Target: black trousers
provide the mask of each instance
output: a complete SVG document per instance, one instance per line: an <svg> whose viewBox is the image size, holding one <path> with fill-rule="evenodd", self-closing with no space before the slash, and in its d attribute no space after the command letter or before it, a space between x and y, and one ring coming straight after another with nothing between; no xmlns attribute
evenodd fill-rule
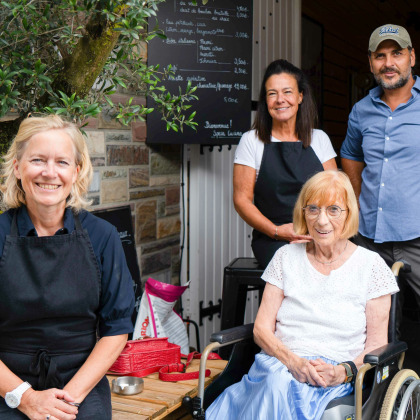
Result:
<svg viewBox="0 0 420 420"><path fill-rule="evenodd" d="M356 244L376 252L383 258L390 267L397 260L402 259L408 262L411 266L411 273L399 273L399 282L400 292L398 296L397 313L397 336L408 344L408 349L404 363L404 367L420 372L420 238L401 242L374 243L372 239L367 238L362 235L358 234L353 240Z"/></svg>
<svg viewBox="0 0 420 420"><path fill-rule="evenodd" d="M111 420L112 416L111 399L109 382L105 376L87 396L78 409L77 420ZM27 416L17 409L12 409L7 406L4 399L0 397L0 420L28 420Z"/></svg>

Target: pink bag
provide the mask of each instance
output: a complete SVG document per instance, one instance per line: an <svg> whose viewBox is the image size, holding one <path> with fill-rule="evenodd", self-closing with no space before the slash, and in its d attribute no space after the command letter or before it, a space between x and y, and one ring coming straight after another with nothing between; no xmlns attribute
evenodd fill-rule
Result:
<svg viewBox="0 0 420 420"><path fill-rule="evenodd" d="M179 315L173 309L176 302L189 286L177 286L160 282L151 278L146 281L145 290L141 299L139 310L134 330L133 337L134 340L147 336L152 337L168 337L169 342L179 345L183 354L189 354L189 344L187 332L183 322Z"/></svg>

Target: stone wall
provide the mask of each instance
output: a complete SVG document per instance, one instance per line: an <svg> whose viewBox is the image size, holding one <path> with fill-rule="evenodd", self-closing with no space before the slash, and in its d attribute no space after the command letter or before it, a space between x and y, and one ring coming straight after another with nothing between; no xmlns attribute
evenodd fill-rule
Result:
<svg viewBox="0 0 420 420"><path fill-rule="evenodd" d="M89 124L85 129L89 151L94 169L94 175L89 194L93 202L92 210L116 207L129 204L131 207L138 259L143 283L149 276L161 281L176 284L179 280L180 228L180 183L181 145L162 145L149 147L145 144L146 136L146 123L134 123L128 128L103 114L98 118L89 120Z"/></svg>

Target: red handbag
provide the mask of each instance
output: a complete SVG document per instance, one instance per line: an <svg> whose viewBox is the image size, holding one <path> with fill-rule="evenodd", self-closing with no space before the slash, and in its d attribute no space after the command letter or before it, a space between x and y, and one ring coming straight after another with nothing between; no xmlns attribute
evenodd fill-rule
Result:
<svg viewBox="0 0 420 420"><path fill-rule="evenodd" d="M129 376L143 377L159 371L159 379L166 381L177 381L181 380L198 379L199 371L185 373L186 369L194 357L199 359L202 355L196 352L188 354L186 363L181 363L181 357L180 346L168 342L168 338L145 338L147 339L133 340L128 341L122 352L109 370L111 374L115 374ZM208 359L221 359L217 354L211 353ZM206 369L206 378L211 374L210 370Z"/></svg>

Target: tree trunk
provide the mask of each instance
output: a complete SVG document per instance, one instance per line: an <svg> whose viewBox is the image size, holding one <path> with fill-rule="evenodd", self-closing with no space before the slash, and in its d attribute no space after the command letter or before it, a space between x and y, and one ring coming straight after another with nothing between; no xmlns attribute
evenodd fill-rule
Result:
<svg viewBox="0 0 420 420"><path fill-rule="evenodd" d="M115 24L105 20L98 12L86 26L86 33L77 44L71 56L64 60L64 68L62 72L53 83L52 87L56 92L60 90L69 96L74 93L83 98L88 94L103 68L118 40L121 32L115 31ZM121 8L121 14L125 9Z"/></svg>
<svg viewBox="0 0 420 420"><path fill-rule="evenodd" d="M84 97L88 94L102 70L110 54L114 48L119 38L120 32L114 30L115 26L112 22L106 21L98 14L92 18L86 27L87 34L81 38L71 56L65 59L63 71L53 83L52 87L56 92L60 90L69 96L75 93L80 97Z"/></svg>

